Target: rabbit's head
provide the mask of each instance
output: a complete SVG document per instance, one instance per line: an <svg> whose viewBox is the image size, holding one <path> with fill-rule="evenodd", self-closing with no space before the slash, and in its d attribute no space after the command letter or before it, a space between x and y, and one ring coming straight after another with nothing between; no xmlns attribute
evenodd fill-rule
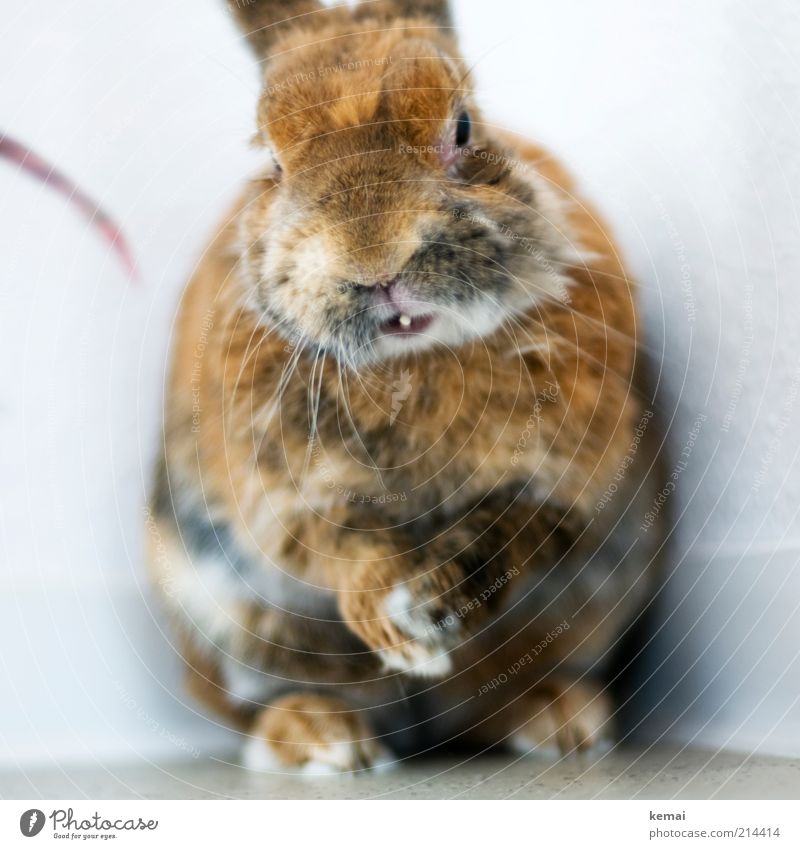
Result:
<svg viewBox="0 0 800 849"><path fill-rule="evenodd" d="M559 225L561 215L547 182L517 161L483 121L471 90L468 70L457 54L446 3L433 0L367 0L354 7L324 7L312 1L240 0L231 6L264 67L264 88L259 102L256 141L265 148L270 165L254 183L242 221L242 265L252 304L264 321L297 344L329 353L351 367L440 345L456 346L494 333L540 301L560 296L564 282L559 270L571 253Z"/></svg>

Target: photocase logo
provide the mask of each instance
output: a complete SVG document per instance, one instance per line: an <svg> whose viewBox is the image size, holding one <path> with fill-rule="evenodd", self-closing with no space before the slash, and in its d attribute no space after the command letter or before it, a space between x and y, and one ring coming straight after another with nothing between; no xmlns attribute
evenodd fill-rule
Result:
<svg viewBox="0 0 800 849"><path fill-rule="evenodd" d="M124 819L120 818L113 820L104 817L97 811L82 818L77 818L72 807L65 809L55 809L46 817L43 811L34 808L26 811L20 816L20 832L27 837L37 836L44 827L46 819L51 819L54 837L69 838L94 838L100 835L104 840L117 835L104 833L109 832L152 831L158 828L159 821L154 819L145 820L141 817ZM81 832L91 832L82 835Z"/></svg>
<svg viewBox="0 0 800 849"><path fill-rule="evenodd" d="M412 388L410 371L404 369L401 373L399 379L392 384L393 392L391 398L391 412L389 422L391 427L394 424L405 402L411 394Z"/></svg>
<svg viewBox="0 0 800 849"><path fill-rule="evenodd" d="M33 808L26 811L20 816L20 829L22 834L28 837L32 837L38 835L44 827L45 821L45 815L41 810Z"/></svg>

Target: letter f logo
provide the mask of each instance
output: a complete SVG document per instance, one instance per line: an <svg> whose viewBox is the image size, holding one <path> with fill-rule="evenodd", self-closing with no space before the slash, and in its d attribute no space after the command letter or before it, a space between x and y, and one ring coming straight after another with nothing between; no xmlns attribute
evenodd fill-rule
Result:
<svg viewBox="0 0 800 849"><path fill-rule="evenodd" d="M20 832L27 837L32 837L38 835L44 827L45 821L45 815L40 809L31 809L24 812L20 818Z"/></svg>

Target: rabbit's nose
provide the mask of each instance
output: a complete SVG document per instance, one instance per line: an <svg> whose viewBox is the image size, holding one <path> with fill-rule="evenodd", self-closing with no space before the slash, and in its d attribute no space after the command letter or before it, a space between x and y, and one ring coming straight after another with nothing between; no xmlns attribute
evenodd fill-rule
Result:
<svg viewBox="0 0 800 849"><path fill-rule="evenodd" d="M393 287L397 283L398 277L396 274L385 274L377 277L375 283L382 289L389 293Z"/></svg>
<svg viewBox="0 0 800 849"><path fill-rule="evenodd" d="M398 284L399 278L398 274L388 274L382 275L373 275L367 279L362 278L357 281L358 288L363 289L372 289L381 300L392 300L392 294Z"/></svg>
<svg viewBox="0 0 800 849"><path fill-rule="evenodd" d="M391 305L399 310L404 311L409 309L413 310L420 302L420 297L413 288L398 275L389 280L386 284L377 287L377 293L383 302Z"/></svg>
<svg viewBox="0 0 800 849"><path fill-rule="evenodd" d="M399 285L399 275L386 275L377 279L376 294L381 301L385 301L390 303L394 301Z"/></svg>

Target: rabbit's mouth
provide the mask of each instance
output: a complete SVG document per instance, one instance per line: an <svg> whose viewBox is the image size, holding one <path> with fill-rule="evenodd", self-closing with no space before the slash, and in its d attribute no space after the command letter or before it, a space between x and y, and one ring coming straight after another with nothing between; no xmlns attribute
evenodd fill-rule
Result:
<svg viewBox="0 0 800 849"><path fill-rule="evenodd" d="M379 326L379 330L381 334L397 336L406 336L423 333L432 325L435 320L435 316L431 314L411 316L406 313L398 312L387 320L383 321Z"/></svg>
<svg viewBox="0 0 800 849"><path fill-rule="evenodd" d="M399 277L395 277L372 288L371 293L376 301L381 304L380 310L386 310L388 317L382 320L378 327L379 334L405 337L424 333L431 325L437 317L430 310L430 305L406 282Z"/></svg>

